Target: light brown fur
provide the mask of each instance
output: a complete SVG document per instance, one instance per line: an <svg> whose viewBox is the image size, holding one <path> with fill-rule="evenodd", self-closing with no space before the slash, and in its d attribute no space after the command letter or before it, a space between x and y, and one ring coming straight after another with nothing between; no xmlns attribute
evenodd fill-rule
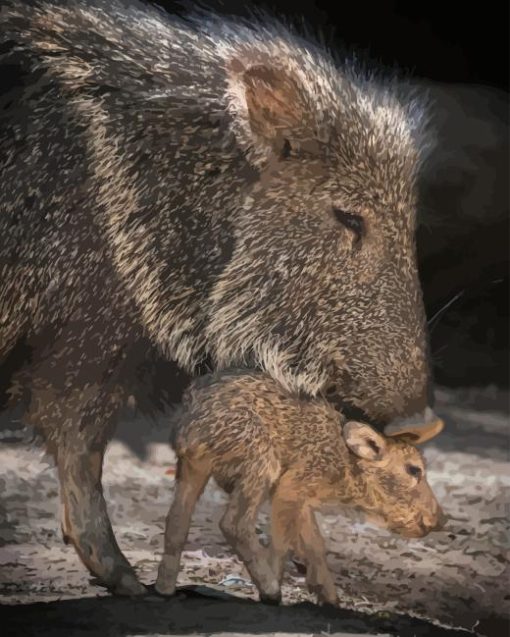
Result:
<svg viewBox="0 0 510 637"><path fill-rule="evenodd" d="M177 482L174 501L167 517L164 553L155 587L163 594L174 594L181 552L187 536L194 506L210 476L231 496L221 524L222 531L251 574L263 600L278 603L285 558L290 549L307 562L307 582L310 590L316 592L320 602L337 604L336 587L327 566L324 543L313 513L325 505L346 505L360 509L389 529L407 537L421 537L440 525L443 514L426 480L424 461L417 448L398 438L387 438L363 423L348 422L324 400L301 400L288 394L275 380L265 374L235 371L212 375L193 384L184 399L183 407L174 423L174 445L178 458ZM268 550L261 546L254 530L259 507L269 496L271 500L272 543Z"/></svg>

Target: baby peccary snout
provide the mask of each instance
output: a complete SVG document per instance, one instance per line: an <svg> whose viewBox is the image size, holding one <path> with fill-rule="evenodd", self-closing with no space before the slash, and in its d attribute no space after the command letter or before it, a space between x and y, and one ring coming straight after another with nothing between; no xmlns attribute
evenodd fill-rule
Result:
<svg viewBox="0 0 510 637"><path fill-rule="evenodd" d="M423 536L441 524L442 512L427 482L422 456L416 448L400 439L384 437L366 424L347 421L324 400L301 400L285 392L278 383L266 375L250 371L233 371L214 374L193 384L184 396L183 407L174 421L173 443L178 459L174 500L167 517L163 558L159 568L156 591L169 595L174 594L181 554L188 532L194 507L210 476L231 496L220 525L225 537L247 568L263 601L277 603L281 600L281 582L287 554L292 552L306 563L308 589L316 593L319 603L338 604L336 586L327 565L325 547L314 513L323 505L340 504L357 507L393 531L409 537ZM257 512L268 496L271 500L271 542L268 548L261 546L255 531Z"/></svg>

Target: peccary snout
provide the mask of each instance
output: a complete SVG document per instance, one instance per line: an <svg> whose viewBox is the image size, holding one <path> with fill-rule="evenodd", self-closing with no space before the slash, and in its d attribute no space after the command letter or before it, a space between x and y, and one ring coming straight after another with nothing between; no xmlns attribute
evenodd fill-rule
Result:
<svg viewBox="0 0 510 637"><path fill-rule="evenodd" d="M424 411L418 412L413 416L394 420L390 424L385 427L385 434L389 436L397 436L402 437L404 436L415 444L420 444L434 437L440 433L444 426L444 422L437 415L431 407L427 406Z"/></svg>
<svg viewBox="0 0 510 637"><path fill-rule="evenodd" d="M413 522L404 527L394 527L390 529L405 537L414 538L424 537L434 531L438 531L442 529L447 519L440 506L436 502L436 506L433 505L431 510L419 513Z"/></svg>
<svg viewBox="0 0 510 637"><path fill-rule="evenodd" d="M414 538L424 537L431 532L441 530L445 524L446 518L441 508L438 506L436 510L419 513L415 521L415 525L410 525L402 528L396 527L392 529L405 537Z"/></svg>
<svg viewBox="0 0 510 637"><path fill-rule="evenodd" d="M447 517L442 509L436 501L436 505L432 511L423 513L421 516L421 524L424 530L427 534L432 531L438 531L442 529L447 521Z"/></svg>

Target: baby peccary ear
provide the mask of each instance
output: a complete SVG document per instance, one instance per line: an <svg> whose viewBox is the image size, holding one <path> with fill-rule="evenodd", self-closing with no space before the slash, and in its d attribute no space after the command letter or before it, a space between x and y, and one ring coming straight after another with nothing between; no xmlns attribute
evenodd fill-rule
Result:
<svg viewBox="0 0 510 637"><path fill-rule="evenodd" d="M363 459L372 460L379 460L384 456L386 449L386 443L384 437L367 424L354 421L349 421L343 427L342 433L346 444L352 453Z"/></svg>

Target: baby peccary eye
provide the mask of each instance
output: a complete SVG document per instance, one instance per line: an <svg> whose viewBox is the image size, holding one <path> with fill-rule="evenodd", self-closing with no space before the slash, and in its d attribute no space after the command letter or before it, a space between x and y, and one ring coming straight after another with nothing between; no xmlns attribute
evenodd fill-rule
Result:
<svg viewBox="0 0 510 637"><path fill-rule="evenodd" d="M285 138L283 146L281 150L281 159L285 160L286 159L290 157L292 152L292 148L290 142L286 139Z"/></svg>
<svg viewBox="0 0 510 637"><path fill-rule="evenodd" d="M363 219L360 215L348 212L338 208L333 208L333 214L337 222L341 223L347 229L354 233L356 244L359 244L364 234L364 223Z"/></svg>
<svg viewBox="0 0 510 637"><path fill-rule="evenodd" d="M406 470L408 474L418 479L418 481L421 477L422 475L422 469L419 467L415 465L409 464L406 465Z"/></svg>

